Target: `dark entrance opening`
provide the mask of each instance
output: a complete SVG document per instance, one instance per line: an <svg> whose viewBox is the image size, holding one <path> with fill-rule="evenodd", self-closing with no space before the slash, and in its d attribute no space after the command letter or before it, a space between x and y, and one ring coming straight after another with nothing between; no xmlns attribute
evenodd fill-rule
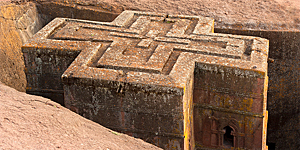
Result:
<svg viewBox="0 0 300 150"><path fill-rule="evenodd" d="M223 145L225 148L229 148L234 147L234 143L233 139L234 141L234 136L232 135L233 129L231 127L227 126L223 129L225 132L223 141Z"/></svg>
<svg viewBox="0 0 300 150"><path fill-rule="evenodd" d="M271 143L267 142L268 148L268 150L275 150L276 146L276 144L275 143Z"/></svg>

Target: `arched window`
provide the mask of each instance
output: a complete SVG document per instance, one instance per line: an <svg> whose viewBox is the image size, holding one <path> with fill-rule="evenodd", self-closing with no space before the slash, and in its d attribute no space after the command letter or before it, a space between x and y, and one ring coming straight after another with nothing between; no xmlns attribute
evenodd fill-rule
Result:
<svg viewBox="0 0 300 150"><path fill-rule="evenodd" d="M227 126L222 129L225 131L225 132L223 140L223 145L225 148L229 148L234 147L234 137L232 133L233 133L233 129L231 127Z"/></svg>

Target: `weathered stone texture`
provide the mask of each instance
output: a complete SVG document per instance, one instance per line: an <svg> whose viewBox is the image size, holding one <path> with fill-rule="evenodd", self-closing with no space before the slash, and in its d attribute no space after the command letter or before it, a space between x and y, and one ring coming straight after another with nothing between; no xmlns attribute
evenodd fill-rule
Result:
<svg viewBox="0 0 300 150"><path fill-rule="evenodd" d="M26 83L24 69L24 64L23 57L21 51L22 42L19 35L17 30L15 27L14 19L19 17L23 12L23 9L12 5L2 5L0 8L0 61L1 59L0 68L1 75L0 78L1 82L16 89L20 91L25 91ZM16 80L20 82L15 82Z"/></svg>
<svg viewBox="0 0 300 150"><path fill-rule="evenodd" d="M68 1L70 2L64 1L38 1L36 4L40 14L43 18L49 22L55 18L57 17L72 18L89 20L98 21L111 21L120 14L123 10L116 9L112 8L107 8L104 6L111 6L109 5L103 4L101 3L97 5L87 4L78 3L77 1Z"/></svg>
<svg viewBox="0 0 300 150"><path fill-rule="evenodd" d="M39 16L37 12L37 9L34 3L28 3L23 5L19 5L9 4L0 6L0 21L1 25L0 30L1 34L0 41L0 59L2 60L0 64L1 75L0 79L3 83L16 89L20 91L25 91L26 85L26 77L24 71L24 64L23 55L21 51L21 46L39 30L42 28L45 23Z"/></svg>
<svg viewBox="0 0 300 150"><path fill-rule="evenodd" d="M268 103L267 107L269 112L268 131L268 142L271 144L275 144L276 149L298 149L300 146L299 139L300 137L299 130L299 109L300 104L298 100L299 96L299 65L300 36L300 32L276 31L238 30L222 29L218 29L217 32L257 36L269 39L270 41L270 49L269 56L271 59L269 64L268 62L268 74L269 78L268 97Z"/></svg>
<svg viewBox="0 0 300 150"><path fill-rule="evenodd" d="M265 79L258 73L252 71L235 68L229 68L207 64L196 65L195 72L194 97L194 105L195 135L202 135L200 136L195 136L195 140L204 145L212 145L216 147L223 145L223 128L229 125L233 130L234 141L233 142L235 147L241 147L249 149L261 149L262 145L261 141L265 140L262 130L263 130L262 126L264 121L264 108L266 104L266 97L262 93L266 94L264 90ZM198 123L197 120L201 120Z"/></svg>
<svg viewBox="0 0 300 150"><path fill-rule="evenodd" d="M88 46L95 45L95 43L79 41L65 41L45 39L50 34L46 31L52 31L57 27L50 24L41 31L37 33L34 37L23 46L22 50L24 54L25 68L26 77L28 82L26 91L29 93L35 94L51 98L62 104L63 104L63 87L61 81L61 76L63 73L74 60L80 52L80 51ZM59 22L52 21L54 24Z"/></svg>
<svg viewBox="0 0 300 150"><path fill-rule="evenodd" d="M125 11L112 22L99 22L57 18L36 34L33 39L23 46L26 68L26 73L39 82L28 82L28 89L43 90L41 94L46 91L64 90L65 105L72 110L105 126L143 139L166 149L193 149L195 144L199 147L216 148L224 148L223 138L225 133L223 129L228 126L233 130L235 139L231 147L251 149L265 149L266 115L267 64L268 50L268 41L260 38L213 33L213 19L194 16L176 16L164 14L129 11ZM46 82L47 78L54 76L55 84ZM62 72L63 88L59 82L59 76ZM202 140L207 136L211 136L210 141ZM61 59L66 56L69 59Z"/></svg>

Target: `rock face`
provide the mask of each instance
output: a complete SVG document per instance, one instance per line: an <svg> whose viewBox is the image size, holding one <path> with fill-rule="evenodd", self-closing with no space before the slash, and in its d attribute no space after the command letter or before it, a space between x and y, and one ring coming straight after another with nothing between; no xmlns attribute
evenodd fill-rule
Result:
<svg viewBox="0 0 300 150"><path fill-rule="evenodd" d="M33 3L27 3L23 5L17 5L9 3L10 4L2 5L0 2L0 33L4 36L0 36L0 70L1 72L0 81L7 85L12 87L20 91L25 91L26 85L26 79L24 71L24 64L23 55L21 51L21 46L34 34L40 29L44 26L45 22L40 16L37 11L36 5Z"/></svg>
<svg viewBox="0 0 300 150"><path fill-rule="evenodd" d="M18 18L23 15L23 13L22 8L20 8L14 5L3 5L1 6L0 7L0 23L1 21L0 28L0 35L1 33L0 40L0 69L1 73L0 80L4 83L21 91L25 91L26 85L26 80L24 70L24 63L22 54L21 49L22 41L18 32L16 28L15 27L15 19ZM20 82L15 82L15 81L19 81Z"/></svg>
<svg viewBox="0 0 300 150"><path fill-rule="evenodd" d="M0 83L0 129L0 149L88 149L121 150L145 149L154 150L158 148L139 139L136 139L120 133L115 132L103 127L100 125L84 118L76 114L56 103L48 99L37 96L29 95L25 93L17 91Z"/></svg>
<svg viewBox="0 0 300 150"><path fill-rule="evenodd" d="M213 19L199 16L169 15L160 13L125 11L112 22L99 22L59 18L55 19L36 34L22 48L24 54L28 84L28 89L45 95L52 91L63 90L66 107L109 128L143 139L165 149L194 149L194 141L198 147L215 148L226 148L265 149L267 115L266 108L268 40L262 38L213 33ZM62 75L64 88L60 81Z"/></svg>

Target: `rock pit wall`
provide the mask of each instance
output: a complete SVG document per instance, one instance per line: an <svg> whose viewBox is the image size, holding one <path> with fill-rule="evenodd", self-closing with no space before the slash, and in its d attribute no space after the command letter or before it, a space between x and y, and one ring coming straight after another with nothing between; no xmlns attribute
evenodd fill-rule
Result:
<svg viewBox="0 0 300 150"><path fill-rule="evenodd" d="M120 8L111 7L103 5L91 5L83 3L52 2L42 1L38 1L36 4L37 9L38 7L39 13L43 15L47 21L47 23L54 19L55 18L59 17L66 18L70 18L88 20L107 22L111 21L119 15L123 10Z"/></svg>
<svg viewBox="0 0 300 150"><path fill-rule="evenodd" d="M7 4L9 5L0 5L0 34L1 32L0 41L0 70L1 72L0 81L7 85L16 89L20 91L25 91L26 85L26 77L24 71L24 65L23 54L21 51L21 47L27 40L29 38L36 32L44 26L44 21L40 19L40 16L37 11L36 7L34 3L27 3L23 5Z"/></svg>

